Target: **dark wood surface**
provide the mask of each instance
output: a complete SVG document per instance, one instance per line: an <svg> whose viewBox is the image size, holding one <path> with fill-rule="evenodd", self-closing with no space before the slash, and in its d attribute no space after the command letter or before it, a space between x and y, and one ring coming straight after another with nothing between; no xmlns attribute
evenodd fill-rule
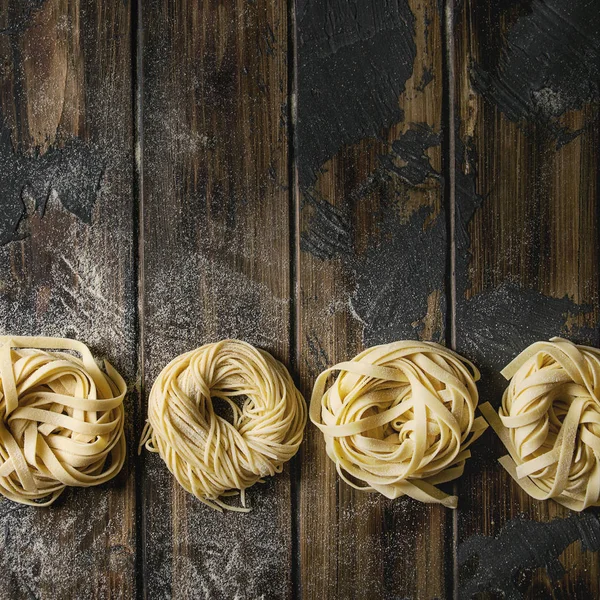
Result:
<svg viewBox="0 0 600 600"><path fill-rule="evenodd" d="M529 6L518 4L502 6L476 0L465 2L455 16L457 127L456 150L456 329L457 346L485 369L480 393L497 406L505 383L497 372L524 347L537 340L557 335L598 346L598 193L599 127L597 107L599 56L589 52L589 39L598 39L599 13L589 14L591 3L562 3L549 0ZM596 598L600 595L598 522L594 508L579 516L552 502L538 502L528 497L493 458L502 454L502 448L492 432L487 432L458 487L461 501L458 517L459 590L465 599L480 588L502 590L510 597ZM497 560L500 554L509 556L505 564ZM510 574L520 564L518 577ZM591 532L591 542L581 541Z"/></svg>
<svg viewBox="0 0 600 600"><path fill-rule="evenodd" d="M117 479L98 489L67 490L51 508L38 509L2 500L0 506L2 528L0 597L12 599L133 597L136 589L136 562L135 441L139 428L133 423L137 410L138 355L136 347L135 214L137 210L131 183L133 135L132 110L131 13L124 3L88 1L76 2L0 2L0 216L0 290L0 325L3 333L67 336L85 341L99 358L106 357L124 376L132 388L126 399L128 461Z"/></svg>
<svg viewBox="0 0 600 600"><path fill-rule="evenodd" d="M557 335L598 345L599 290L598 241L600 6L597 0L558 1L319 0L197 2L193 0L0 0L0 327L3 333L58 335L79 338L118 367L128 380L128 460L123 473L106 487L66 492L54 507L39 510L1 501L0 598L404 599L445 598L592 598L600 596L600 522L596 509L580 514L529 499L495 461L503 450L490 431L476 443L464 477L453 486L460 498L458 511L357 492L338 480L319 433L309 423L301 452L280 475L248 491L251 514L217 514L182 491L157 456L136 453L149 388L162 367L178 353L226 337L238 337L266 349L288 365L306 398L319 371L371 345L399 339L430 339L454 346L482 368L481 397L498 406L504 384L498 370L531 341Z"/></svg>
<svg viewBox="0 0 600 600"><path fill-rule="evenodd" d="M142 262L144 285L141 313L145 392L166 363L177 354L221 338L240 338L266 349L290 365L291 259L287 107L288 96L287 17L285 4L263 0L246 4L174 2L166 0L146 3L143 16L144 115ZM146 538L143 557L144 590L148 598L231 598L290 597L292 583L292 532L290 470L249 493L251 513L219 513L208 509L184 491L170 475L158 455L146 456L142 482L142 516Z"/></svg>
<svg viewBox="0 0 600 600"><path fill-rule="evenodd" d="M341 3L335 12L328 3L298 3L297 8L297 72L296 173L298 185L299 225L297 339L301 386L308 399L314 378L326 367L352 357L365 347L404 338L445 340L445 268L447 260L446 216L443 206L441 143L443 82L442 65L442 21L434 1L404 3ZM450 577L447 563L452 553L451 517L443 507L391 500L355 490L338 480L333 463L326 457L321 433L309 426L300 459L299 514L299 565L302 597L337 598L448 597Z"/></svg>

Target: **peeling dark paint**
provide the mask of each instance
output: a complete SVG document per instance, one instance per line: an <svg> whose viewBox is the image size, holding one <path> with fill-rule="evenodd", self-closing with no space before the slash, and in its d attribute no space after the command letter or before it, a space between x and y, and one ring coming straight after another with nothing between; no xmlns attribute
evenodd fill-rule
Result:
<svg viewBox="0 0 600 600"><path fill-rule="evenodd" d="M354 283L354 290L349 299L349 307L353 315L364 325L363 338L365 345L371 345L418 336L423 327L423 322L427 309L427 298L433 292L444 286L446 242L446 226L444 212L432 218L432 208L424 207L416 211L406 223L401 220L393 203L384 201L377 214L378 230L364 252L358 254L351 243L351 231L350 220L335 216L335 223L331 216L332 206L321 199L319 212L314 216L312 225L303 237L303 249L322 259L340 258L342 268ZM435 339L442 339L444 331L434 331ZM344 239L344 248L339 242Z"/></svg>
<svg viewBox="0 0 600 600"><path fill-rule="evenodd" d="M471 258L470 243L470 236L468 230L468 225L478 209L482 206L484 199L477 191L477 153L471 139L465 145L459 135L456 135L456 151L455 190L456 222L455 236L456 256L457 266L456 270L457 286L459 294L464 294L468 284L468 265Z"/></svg>
<svg viewBox="0 0 600 600"><path fill-rule="evenodd" d="M304 206L303 210L311 210L310 226L302 232L300 244L301 250L308 252L320 259L332 259L339 255L351 255L353 251L353 240L352 225L346 209L347 205L341 208L335 207L325 200L317 197L314 193L309 192L303 198Z"/></svg>
<svg viewBox="0 0 600 600"><path fill-rule="evenodd" d="M354 315L365 325L363 337L365 345L380 344L400 339L415 338L422 327L414 324L423 319L429 294L443 286L446 261L446 224L443 212L432 220L431 208L420 208L405 225L393 213L391 208L385 206L379 219L381 224L378 239L367 246L367 250L356 258L352 266L355 282L355 289L350 301ZM434 337L441 338L443 332L437 331Z"/></svg>
<svg viewBox="0 0 600 600"><path fill-rule="evenodd" d="M552 335L563 335L577 342L592 342L596 337L595 329L574 326L567 331L566 323L568 316L592 311L593 307L589 305L579 305L566 296L562 298L548 297L535 290L523 287L516 283L506 282L493 289L478 294L466 301L460 302L457 308L457 329L460 333L460 348L479 363L500 370L521 351L532 343L541 339L547 339Z"/></svg>
<svg viewBox="0 0 600 600"><path fill-rule="evenodd" d="M350 262L355 253L354 242L354 229L351 218L352 208L369 194L375 191L382 191L384 205L391 205L382 210L380 215L383 220L397 220L397 216L388 208L396 201L403 203L406 196L392 197L384 189L390 180L402 182L401 190L416 189L427 180L431 178L443 184L441 174L434 170L425 150L440 145L441 136L424 123L413 123L399 138L390 144L388 153L378 157L379 165L373 173L353 189L340 206L334 206L311 188L303 194L303 213L308 215L307 219L308 223L301 233L301 249L320 259L329 260L340 256Z"/></svg>
<svg viewBox="0 0 600 600"><path fill-rule="evenodd" d="M401 137L392 143L391 152L386 156L380 157L380 161L388 172L394 173L411 186L416 186L422 183L428 178L440 179L440 175L434 170L426 153L427 149L439 145L441 141L441 135L433 131L426 123L414 123ZM396 164L399 158L401 165Z"/></svg>
<svg viewBox="0 0 600 600"><path fill-rule="evenodd" d="M399 99L413 70L416 55L415 36L415 18L405 0L377 3L302 0L297 4L298 42L298 103L297 148L299 183L303 193L301 249L320 260L337 260L354 290L348 300L348 308L364 326L364 344L380 343L403 337L416 337L425 326L429 295L443 290L446 261L446 216L430 207L418 209L418 201L408 210L403 207L413 192L431 184L443 186L442 176L433 168L427 150L440 144L440 134L423 123L412 123L400 137L387 146L387 152L377 157L378 167L333 205L313 188L323 164L346 145L370 138L381 142L384 130L403 119ZM361 244L361 251L356 246L355 207L367 197L378 198L374 230ZM424 66L417 89L423 90L433 79L433 73ZM444 332L436 330L433 334L442 338Z"/></svg>
<svg viewBox="0 0 600 600"><path fill-rule="evenodd" d="M547 296L534 289L522 285L518 282L508 280L491 289L486 289L467 299L465 295L469 287L469 265L471 258L471 241L468 229L470 221L485 201L485 197L477 193L477 153L470 140L465 146L457 135L456 206L456 274L457 294L456 323L458 350L476 362L482 370L481 397L497 405L506 383L498 372L522 350L533 342L556 335L562 335L577 342L595 344L598 336L592 328L574 324L570 327L566 326L570 316L585 314L593 310L593 306L576 304L570 297L556 298Z"/></svg>
<svg viewBox="0 0 600 600"><path fill-rule="evenodd" d="M305 190L315 181L320 167L343 146L370 137L376 138L382 130L403 119L403 113L398 104L398 99L412 73L416 54L415 35L415 19L406 0L368 3L357 0L302 0L297 3L298 59L298 144L299 184Z"/></svg>
<svg viewBox="0 0 600 600"><path fill-rule="evenodd" d="M419 83L416 87L416 91L422 91L434 80L434 76L432 70L428 68L423 68L421 79ZM428 31L426 28L426 32Z"/></svg>
<svg viewBox="0 0 600 600"><path fill-rule="evenodd" d="M29 212L36 210L43 216L47 202L51 195L56 195L66 209L87 224L91 223L93 207L100 190L106 162L98 152L78 138L71 138L60 147L53 146L43 154L26 155L14 151L12 145L8 128L0 128L0 188L4 194L0 206L0 245L21 239L25 234L24 219Z"/></svg>
<svg viewBox="0 0 600 600"><path fill-rule="evenodd" d="M556 140L556 150L559 150L566 145L581 135L585 131L586 127L581 128L576 130L572 130L566 127L560 127L558 126L553 128Z"/></svg>
<svg viewBox="0 0 600 600"><path fill-rule="evenodd" d="M303 213L306 224L301 233L301 249L321 260L338 260L354 289L349 298L348 308L363 327L363 340L366 345L384 343L398 339L418 337L425 325L429 295L444 288L447 243L445 212L437 212L430 206L416 207L410 216L403 215L403 207L409 194L417 192L426 181L433 180L443 187L443 178L432 166L426 149L440 145L440 135L424 123L413 123L398 139L391 143L387 154L378 157L379 165L372 174L352 189L341 206L334 206L311 189L304 193ZM357 204L373 193L379 197L379 208L374 216L377 225L365 244L365 250L359 251L355 245L355 232L352 218ZM443 339L444 316L430 333L438 340ZM441 302L440 310L445 311L445 302Z"/></svg>
<svg viewBox="0 0 600 600"><path fill-rule="evenodd" d="M501 594L505 600L517 600L524 597L519 590L515 582L521 572L543 568L553 581L560 580L566 572L559 558L562 552L572 544L579 541L583 550L593 552L600 550L600 522L595 514L585 513L581 514L571 514L568 518L552 520L548 522L538 522L519 517L508 522L495 538L476 534L459 545L458 551L459 571L459 598L466 600L471 599L475 594L486 591Z"/></svg>
<svg viewBox="0 0 600 600"><path fill-rule="evenodd" d="M510 120L518 121L522 120L550 125L550 130L564 141L574 132L566 132L555 123L557 117L569 110L580 109L587 103L600 101L600 9L597 0L534 0L525 14L516 19L507 33L500 53L486 53L481 62L473 65L471 72L472 83L475 89L499 108ZM495 39L484 40L480 42L485 49L487 44L498 45ZM496 10L507 11L512 7L499 4ZM491 55L493 62L485 65L486 57Z"/></svg>
<svg viewBox="0 0 600 600"><path fill-rule="evenodd" d="M481 386L482 397L497 405L506 383L498 372L530 343L557 335L562 335L576 342L597 344L597 333L592 328L575 324L568 326L569 317L593 312L593 305L578 304L568 297L556 298L545 295L516 281L506 280L500 285L490 289L486 289L467 299L466 294L470 286L469 269L471 258L471 242L468 226L477 211L487 199L477 192L477 152L470 139L465 145L457 135L456 155L457 159L456 179L456 230L455 234L457 302L456 323L458 350L474 360L481 367L483 375Z"/></svg>

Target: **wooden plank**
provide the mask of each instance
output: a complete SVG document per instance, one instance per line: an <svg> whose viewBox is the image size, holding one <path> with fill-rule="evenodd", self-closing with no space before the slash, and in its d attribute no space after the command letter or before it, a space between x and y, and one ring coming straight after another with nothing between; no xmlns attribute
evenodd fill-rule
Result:
<svg viewBox="0 0 600 600"><path fill-rule="evenodd" d="M189 0L152 0L143 6L144 128L144 280L143 324L146 393L162 368L177 354L226 337L240 338L268 350L285 363L289 363L290 299L290 260L287 113L287 3L261 0L255 2L199 3ZM180 488L158 456L146 456L143 482L144 516L146 527L145 561L146 595L152 598L289 598L291 593L291 526L289 470L248 491L252 513L216 513Z"/></svg>
<svg viewBox="0 0 600 600"><path fill-rule="evenodd" d="M497 371L531 342L559 335L598 346L598 160L599 156L598 89L598 13L590 3L547 0L530 4L469 0L457 11L454 41L457 77L455 87L460 119L456 151L457 233L456 243L457 285L457 346L483 367L482 397L498 407L505 384ZM599 564L597 537L600 526L592 514L577 515L552 502L537 502L527 497L495 461L503 452L491 431L473 448L474 458L460 483L459 542L459 596L466 598L481 590L511 597L591 598L599 596Z"/></svg>
<svg viewBox="0 0 600 600"><path fill-rule="evenodd" d="M107 357L132 385L137 377L135 316L135 290L132 167L130 17L128 5L120 0L23 2L4 0L0 4L0 187L2 194L0 213L0 330L4 333L74 337L87 343L98 358ZM38 509L5 501L0 502L1 534L0 598L88 598L133 597L135 593L135 498L133 462L135 395L131 393L126 401L129 458L121 475L107 486L66 491L51 508Z"/></svg>
<svg viewBox="0 0 600 600"><path fill-rule="evenodd" d="M325 368L353 356L366 347L399 339L445 339L445 311L446 217L442 205L441 147L442 57L441 22L436 2L304 2L296 2L297 60L297 170L300 241L299 248L298 356L302 386L308 398L314 378ZM339 480L325 452L322 435L310 424L302 453L299 493L299 584L303 599L445 597L451 589L451 573L445 573L452 540L450 512L439 506L426 506L406 498L395 501L357 491Z"/></svg>

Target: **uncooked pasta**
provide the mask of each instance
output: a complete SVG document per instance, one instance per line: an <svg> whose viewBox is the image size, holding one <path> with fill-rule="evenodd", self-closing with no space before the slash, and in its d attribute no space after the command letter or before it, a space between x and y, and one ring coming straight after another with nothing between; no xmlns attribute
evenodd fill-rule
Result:
<svg viewBox="0 0 600 600"><path fill-rule="evenodd" d="M97 365L90 351L83 343L68 339L39 337L0 336L0 494L19 503L40 506L51 505L67 486L86 487L98 485L112 479L122 468L125 458L124 412L123 403L127 385L114 368L105 360L106 374Z"/></svg>
<svg viewBox="0 0 600 600"><path fill-rule="evenodd" d="M246 511L245 490L264 478L282 471L284 463L292 458L300 446L306 421L305 402L285 367L268 353L239 340L225 340L207 345L177 357L164 368L154 383L149 398L147 423L140 445L144 444L149 451L158 452L180 485L210 507L220 510ZM222 498L241 493L241 506L228 505ZM215 410L216 401L221 403L221 414Z"/></svg>
<svg viewBox="0 0 600 600"><path fill-rule="evenodd" d="M481 405L481 411L510 453L499 460L514 479L529 495L538 500L552 499L573 510L580 511L590 506L600 506L600 351L595 348L576 345L567 340L556 337L550 340L534 343L513 360L501 373L511 381L503 396L502 405L498 413L488 404Z"/></svg>
<svg viewBox="0 0 600 600"><path fill-rule="evenodd" d="M441 491L435 485L456 479L462 474L466 460L470 455L468 447L487 427L483 419L474 415L478 400L476 381L480 374L474 365L451 350L432 342L400 341L367 349L350 361L340 363L324 371L316 381L311 400L310 417L324 434L327 454L335 464L339 476L350 485L358 489L379 492L390 499L406 495L423 502L439 503L454 509L458 499ZM340 371L331 386L327 387L328 378L334 371Z"/></svg>

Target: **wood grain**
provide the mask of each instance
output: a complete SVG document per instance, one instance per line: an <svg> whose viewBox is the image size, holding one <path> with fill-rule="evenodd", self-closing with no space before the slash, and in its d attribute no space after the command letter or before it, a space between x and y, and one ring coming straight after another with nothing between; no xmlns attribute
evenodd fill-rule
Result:
<svg viewBox="0 0 600 600"><path fill-rule="evenodd" d="M287 4L269 1L220 3L154 0L143 5L144 128L143 269L145 281L142 322L145 353L145 392L163 367L178 354L221 338L240 338L265 349L289 365L290 313L290 217L287 121ZM143 483L143 506L146 535L144 566L147 598L288 598L291 594L291 506L289 470L247 491L252 513L216 513L180 488L158 456L146 456Z"/></svg>
<svg viewBox="0 0 600 600"><path fill-rule="evenodd" d="M0 328L3 334L69 336L87 343L98 358L107 357L132 385L137 378L134 271L134 240L131 154L132 150L130 24L128 7L119 0L22 2L0 1L0 187L2 194L0 213ZM135 594L135 497L132 443L137 399L133 392L126 400L129 459L120 477L102 488L69 490L50 508L38 509L5 501L0 502L2 529L0 578L1 598L124 598Z"/></svg>
<svg viewBox="0 0 600 600"><path fill-rule="evenodd" d="M441 146L442 95L441 26L436 3L306 2L296 3L297 74L296 168L298 185L299 237L297 342L301 382L308 399L314 378L325 368L355 355L367 346L405 338L444 340L445 310L444 275L447 243L445 214L442 207ZM337 478L333 464L326 457L322 435L310 424L302 452L299 491L299 585L302 598L430 598L450 595L444 567L451 552L451 533L445 508L426 506L405 498L395 501L356 491Z"/></svg>
<svg viewBox="0 0 600 600"><path fill-rule="evenodd" d="M497 372L531 342L558 334L582 342L598 345L598 98L593 86L594 75L593 24L583 2L558 5L551 0L528 7L516 2L499 6L493 2L470 0L457 11L455 32L457 113L460 118L457 142L457 224L456 257L457 309L456 336L459 349L477 361L483 369L482 397L498 407L505 384ZM593 514L574 515L553 502L537 502L526 496L495 461L502 450L491 431L473 448L474 459L459 484L459 597L469 598L477 592L527 598L552 597L586 598L599 596L599 554L586 551L595 547L585 541L586 532L598 526ZM574 523L579 534L565 534L566 527Z"/></svg>
<svg viewBox="0 0 600 600"><path fill-rule="evenodd" d="M293 369L307 398L318 373L374 344L416 338L452 343L482 368L481 397L498 405L505 384L498 371L527 344L556 334L599 345L598 188L599 159L598 12L590 0L515 2L410 0L329 0L197 2L190 0L153 0L132 4L119 0L0 0L0 332L79 338L118 367L133 388L127 399L129 460L120 478L102 488L67 491L53 508L36 510L1 500L0 598L182 598L355 599L483 597L588 599L600 596L600 520L595 510L577 516L555 504L531 501L495 461L503 451L491 431L476 443L464 477L458 482L459 513L405 499L393 501L354 490L338 479L319 432L310 423L300 456L280 475L248 491L251 514L216 514L181 489L157 456L134 453L141 428L138 388L146 397L158 372L177 354L225 337L241 338L269 351ZM445 7L452 18L445 36L440 11ZM132 107L137 101L140 122L134 133ZM132 46L140 48L140 63L132 66ZM134 193L134 147L140 195ZM138 31L131 10L142 12ZM134 74L142 94L134 99Z"/></svg>

